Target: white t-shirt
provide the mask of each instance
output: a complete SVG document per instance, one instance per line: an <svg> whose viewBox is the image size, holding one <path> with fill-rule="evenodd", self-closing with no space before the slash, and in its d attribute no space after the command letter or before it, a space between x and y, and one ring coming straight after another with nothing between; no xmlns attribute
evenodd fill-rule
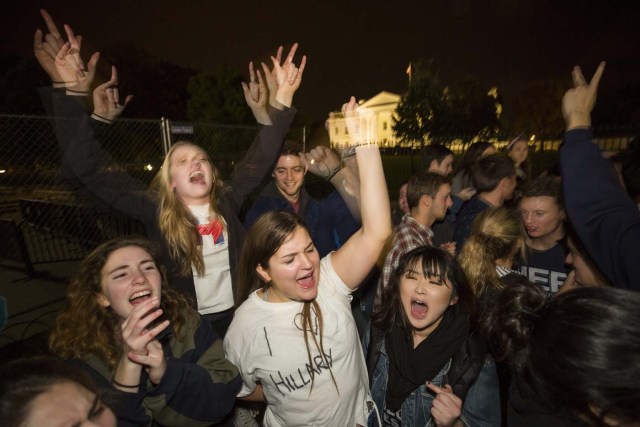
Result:
<svg viewBox="0 0 640 427"><path fill-rule="evenodd" d="M205 270L204 276L199 276L194 268L192 268L195 290L199 313L204 315L223 311L232 307L234 303L229 258L229 248L227 228L225 227L223 233L215 243L211 235L202 235L202 247ZM200 225L207 225L210 221L209 204L199 206L188 206Z"/></svg>
<svg viewBox="0 0 640 427"><path fill-rule="evenodd" d="M323 338L324 358L309 334L309 340L312 362L310 366L301 326L302 302L268 303L258 296L256 291L238 308L224 341L226 358L238 367L243 379L243 386L238 396L245 396L254 391L257 382L261 383L268 403L264 419L264 426L345 426L366 425L368 413L367 402L371 401L366 366L355 323L351 313L351 291L342 281L332 268L329 255L321 260L317 300L323 318ZM311 372L315 373L314 385L311 391ZM330 366L338 388L334 385L329 370Z"/></svg>

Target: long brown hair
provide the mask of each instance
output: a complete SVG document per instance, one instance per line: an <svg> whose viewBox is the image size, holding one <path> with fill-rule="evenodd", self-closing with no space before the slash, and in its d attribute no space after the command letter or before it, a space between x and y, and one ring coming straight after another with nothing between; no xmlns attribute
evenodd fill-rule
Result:
<svg viewBox="0 0 640 427"><path fill-rule="evenodd" d="M238 282L239 282L236 300L237 305L241 304L251 292L261 288L266 291L272 283L265 283L256 270L258 264L265 269L269 269L269 260L288 239L300 228L308 231L300 218L293 214L285 212L271 211L261 216L249 231L246 237L239 263ZM320 307L314 298L310 301L304 301L302 311L302 328L309 364L313 364L309 342L309 334L321 356L325 359L323 345L323 320ZM313 333L309 333L313 328L312 310L317 317L319 341ZM314 375L312 371L311 378L311 393L314 383ZM336 388L337 384L330 368L331 377Z"/></svg>
<svg viewBox="0 0 640 427"><path fill-rule="evenodd" d="M199 275L203 275L205 271L204 263L196 220L187 207L183 203L172 188L171 169L171 156L178 148L191 146L201 150L206 155L213 172L213 183L210 194L209 206L211 218L216 218L224 223L224 220L218 211L216 203L216 190L222 186L218 171L212 164L208 155L200 146L187 141L179 141L172 146L165 157L159 173L155 177L151 185L151 193L158 202L158 225L169 249L172 260L178 264L180 273L185 276L190 275L193 266Z"/></svg>
<svg viewBox="0 0 640 427"><path fill-rule="evenodd" d="M155 262L158 258L154 247L147 239L137 238L120 238L103 243L91 252L82 262L78 271L69 284L67 298L67 307L56 319L54 327L49 338L49 346L54 353L65 359L73 358L84 359L94 354L104 360L112 370L122 355L122 350L120 344L120 324L122 320L110 307L103 307L98 302L98 296L102 294L101 272L109 257L116 250L127 247L138 247L149 253ZM185 316L193 316L198 319L197 313L190 309L187 300L181 295L167 286L165 267L157 264L161 277L161 299L165 314L172 325L175 338L182 341L182 329L187 320Z"/></svg>

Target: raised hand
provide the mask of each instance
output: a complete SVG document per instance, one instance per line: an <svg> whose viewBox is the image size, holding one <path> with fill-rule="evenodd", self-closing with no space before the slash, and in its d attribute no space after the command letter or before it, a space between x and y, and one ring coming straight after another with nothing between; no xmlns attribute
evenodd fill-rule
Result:
<svg viewBox="0 0 640 427"><path fill-rule="evenodd" d="M308 171L322 178L327 179L341 168L341 161L335 153L329 148L323 146L319 146L306 153L301 153L299 154L302 164L307 167Z"/></svg>
<svg viewBox="0 0 640 427"><path fill-rule="evenodd" d="M111 79L103 84L96 87L93 93L93 98L94 108L92 117L98 120L104 121L109 123L117 118L128 104L133 98L133 95L128 95L125 99L123 104L120 103L120 98L118 88L117 70L115 66L112 66L112 70ZM89 66L89 70L93 69L90 61Z"/></svg>
<svg viewBox="0 0 640 427"><path fill-rule="evenodd" d="M83 77L86 70L86 68L80 56L80 52L82 37L81 35L76 36L73 31L69 25L65 24L64 27L68 38L68 42L70 46L69 53L70 56L69 61L74 65L77 72L78 76Z"/></svg>
<svg viewBox="0 0 640 427"><path fill-rule="evenodd" d="M278 83L276 73L272 70L269 69L268 65L263 62L261 64L265 76L265 80L268 88L269 98L269 102L273 107L281 109L282 105L278 103L276 99L276 95L278 90ZM275 57L278 64L280 64L283 50L283 46L279 46Z"/></svg>
<svg viewBox="0 0 640 427"><path fill-rule="evenodd" d="M40 65L49 76L54 84L58 86L64 86L64 82L57 69L55 62L57 54L65 43L53 20L46 10L41 9L40 12L47 26L48 31L43 41L43 34L40 29L36 30L34 37L34 54Z"/></svg>
<svg viewBox="0 0 640 427"><path fill-rule="evenodd" d="M605 62L601 62L598 67L591 81L587 83L579 66L574 67L572 72L573 88L567 91L563 97L562 102L562 110L567 126L567 130L577 127L587 127L591 125L590 114L595 104L598 85L604 71L605 66Z"/></svg>
<svg viewBox="0 0 640 427"><path fill-rule="evenodd" d="M34 53L39 63L52 80L54 87L63 87L72 88L67 94L87 95L95 74L95 65L98 59L97 54L93 55L87 68L81 58L80 52L82 37L75 34L69 25L64 26L68 41L65 42L53 20L46 10L42 9L41 13L49 31L44 38L41 30L37 30L34 36Z"/></svg>
<svg viewBox="0 0 640 427"><path fill-rule="evenodd" d="M466 187L455 194L459 198L465 201L467 201L476 194L476 190L472 187Z"/></svg>
<svg viewBox="0 0 640 427"><path fill-rule="evenodd" d="M280 104L286 107L291 107L293 95L300 85L306 64L306 56L303 56L299 67L295 66L294 59L295 53L298 47L298 43L294 43L282 66L277 58L271 57L274 68L273 69L277 79L278 87L276 94L276 101Z"/></svg>
<svg viewBox="0 0 640 427"><path fill-rule="evenodd" d="M79 76L77 65L73 59L73 57L70 53L71 49L70 43L67 41L57 53L55 57L55 66L61 79L67 88L78 86L78 74Z"/></svg>
<svg viewBox="0 0 640 427"><path fill-rule="evenodd" d="M436 397L432 402L431 414L436 426L441 427L449 427L455 425L461 414L462 400L454 394L451 386L447 384L444 388L436 386L431 383L427 383L426 387L436 393Z"/></svg>
<svg viewBox="0 0 640 427"><path fill-rule="evenodd" d="M250 80L249 84L241 82L246 102L251 109L256 120L259 124L270 125L272 123L267 110L267 104L268 92L265 83L259 70L255 71L254 70L253 62L249 62L249 68Z"/></svg>
<svg viewBox="0 0 640 427"><path fill-rule="evenodd" d="M146 329L153 321L162 315L162 309L156 308L159 304L158 297L154 297L149 300L135 307L121 325L123 353L133 360L132 355L146 356L148 352L148 344L155 340L156 336L166 328L169 324L168 320L164 321L150 330Z"/></svg>
<svg viewBox="0 0 640 427"><path fill-rule="evenodd" d="M155 338L169 325L168 319L148 330L149 325L162 314L162 310L158 308L159 302L158 296L135 307L120 326L121 339L122 351L122 356L116 368L112 382L116 388L128 392L137 392L140 380L140 374L143 368L148 372L151 380L155 383L159 382L166 369L162 348Z"/></svg>

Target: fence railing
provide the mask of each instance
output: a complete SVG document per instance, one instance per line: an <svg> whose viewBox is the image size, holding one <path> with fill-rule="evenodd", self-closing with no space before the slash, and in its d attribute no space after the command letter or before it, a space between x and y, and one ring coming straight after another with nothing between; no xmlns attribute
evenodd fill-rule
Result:
<svg viewBox="0 0 640 427"><path fill-rule="evenodd" d="M91 249L101 242L117 236L145 233L142 225L128 218L92 203L85 194L76 190L73 183L65 179L60 159L61 155L53 127L53 120L49 117L0 115L0 227L3 237L0 241L0 258L22 263L30 273L37 264L81 259ZM156 120L140 120L122 119L109 126L96 126L95 131L103 148L114 158L108 169L113 172L125 172L148 185L159 170L165 154L174 141L189 140L203 147L211 156L223 179L228 178L234 166L243 156L259 131L257 126L220 125L205 123L175 123L163 118ZM291 137L304 139L304 130L291 130Z"/></svg>
<svg viewBox="0 0 640 427"><path fill-rule="evenodd" d="M0 115L0 227L3 237L0 241L0 257L21 263L30 271L40 263L82 259L92 247L107 239L127 234L144 232L142 225L93 203L64 178L60 160L60 152L53 128L53 120L49 117ZM109 167L115 172L125 172L148 185L159 169L166 152L175 141L190 140L203 147L211 156L223 179L228 177L236 163L240 160L259 131L259 127L175 122L164 118L155 120L140 120L122 119L109 126L97 126L96 131L103 147L114 159ZM422 168L419 150L411 147L383 148L383 162L391 199L396 199L400 184ZM536 176L556 161L560 138L544 138L538 136L531 143L530 155L532 176ZM636 131L607 129L596 133L599 137L596 142L604 150L623 150ZM468 137L453 137L443 142L452 147L457 159L473 139ZM326 191L321 181L309 176L307 182L310 193ZM304 141L304 130L292 130L291 136ZM509 139L503 136L491 141L499 148Z"/></svg>

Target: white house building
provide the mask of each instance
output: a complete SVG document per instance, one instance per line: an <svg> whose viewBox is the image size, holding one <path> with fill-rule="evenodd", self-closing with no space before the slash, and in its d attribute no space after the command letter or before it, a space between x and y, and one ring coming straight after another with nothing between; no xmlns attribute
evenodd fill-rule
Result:
<svg viewBox="0 0 640 427"><path fill-rule="evenodd" d="M365 136L370 142L377 142L380 147L392 147L396 145L396 138L392 129L393 117L394 112L400 100L400 95L383 91L368 100L363 100L359 102L360 108L366 108L367 112L366 127ZM341 112L331 112L326 122L326 126L329 134L331 147L340 150L348 144L349 138L345 124L344 118Z"/></svg>

